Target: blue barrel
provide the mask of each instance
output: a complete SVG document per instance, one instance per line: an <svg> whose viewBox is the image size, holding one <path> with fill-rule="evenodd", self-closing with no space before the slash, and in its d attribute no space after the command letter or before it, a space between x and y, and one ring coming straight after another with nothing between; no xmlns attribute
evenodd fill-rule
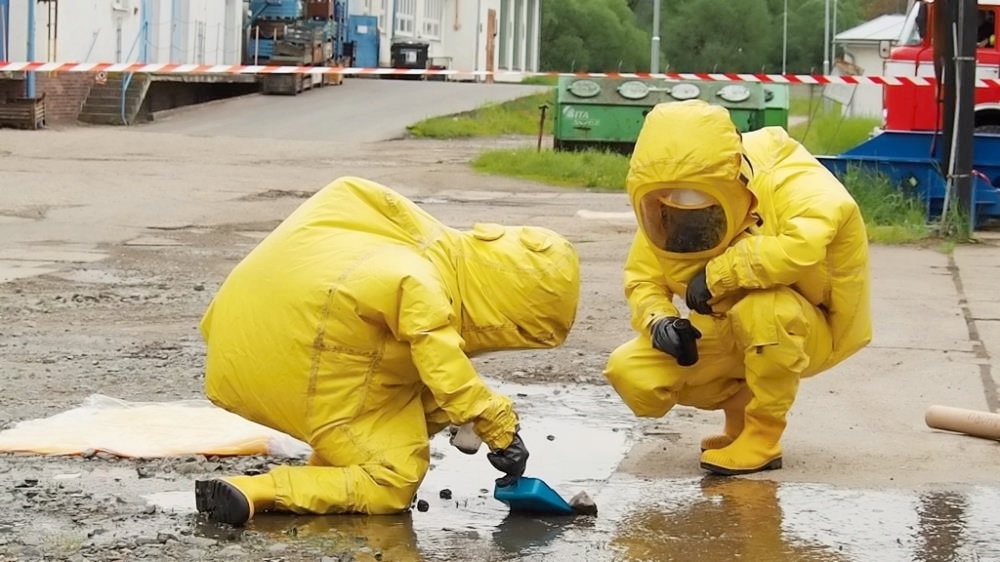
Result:
<svg viewBox="0 0 1000 562"><path fill-rule="evenodd" d="M301 0L251 0L250 4L251 14L253 18L266 20L273 19L299 19L302 15L302 7Z"/></svg>

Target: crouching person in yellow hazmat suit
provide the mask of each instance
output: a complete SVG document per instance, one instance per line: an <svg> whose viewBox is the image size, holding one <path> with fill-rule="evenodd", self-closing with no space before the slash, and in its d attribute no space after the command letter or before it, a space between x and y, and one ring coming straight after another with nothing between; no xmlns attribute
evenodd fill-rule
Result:
<svg viewBox="0 0 1000 562"><path fill-rule="evenodd" d="M630 162L626 188L639 224L625 267L625 290L638 336L614 350L608 361L604 374L636 416L661 417L677 404L725 412L724 433L702 439L701 468L727 476L780 468L782 460L780 440L801 379L829 369L865 346L871 339L867 234L858 206L840 182L781 128L771 127L740 135L725 108L693 100L657 105L646 117ZM691 311L683 319L673 301L675 294Z"/></svg>
<svg viewBox="0 0 1000 562"><path fill-rule="evenodd" d="M478 224L469 232L447 227L400 194L370 181L350 177L338 179L303 203L234 268L207 309L200 327L207 346L205 393L213 404L309 443L314 451L308 466L279 466L262 475L242 475L195 483L197 509L218 521L240 526L259 512L394 514L408 509L429 466L429 437L450 425L468 427L489 447L488 461L509 479L523 475L528 453L518 434L518 419L510 399L490 389L478 375L469 357L480 352L521 348L551 348L563 343L574 321L579 294L579 259L567 240L544 228Z"/></svg>

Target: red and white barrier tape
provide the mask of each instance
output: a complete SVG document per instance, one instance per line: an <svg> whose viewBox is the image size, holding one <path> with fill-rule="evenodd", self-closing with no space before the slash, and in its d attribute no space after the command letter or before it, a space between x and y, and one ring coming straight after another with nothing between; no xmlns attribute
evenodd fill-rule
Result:
<svg viewBox="0 0 1000 562"><path fill-rule="evenodd" d="M773 74L734 73L656 73L644 72L622 73L579 73L512 71L471 71L436 69L365 68L359 67L236 65L157 64L127 63L19 62L0 62L0 72L47 72L108 73L203 74L237 74L250 75L273 74L331 74L354 75L427 75L498 76L566 76L584 78L612 78L661 79L677 81L715 81L813 85L843 84L848 85L903 85L926 86L936 83L931 76L876 76ZM978 88L1000 88L1000 78L981 78L976 81Z"/></svg>

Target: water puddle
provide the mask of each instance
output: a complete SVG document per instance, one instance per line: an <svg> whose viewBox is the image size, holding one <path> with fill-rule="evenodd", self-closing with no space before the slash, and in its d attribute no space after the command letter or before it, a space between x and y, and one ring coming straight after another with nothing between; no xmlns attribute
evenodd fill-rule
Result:
<svg viewBox="0 0 1000 562"><path fill-rule="evenodd" d="M844 490L826 486L772 482L766 480L708 477L701 480L619 483L611 487L621 500L608 515L616 524L603 524L611 541L607 544L625 560L747 559L752 560L872 560L889 561L940 560L989 560L1000 556L1000 539L995 532L1000 518L994 507L1000 499L1000 490L985 488L945 491Z"/></svg>
<svg viewBox="0 0 1000 562"><path fill-rule="evenodd" d="M432 438L432 465L418 494L420 508L399 516L306 516L266 514L257 517L246 529L274 542L303 541L313 546L331 545L380 551L384 560L595 560L734 560L845 561L870 560L875 552L879 561L948 560L987 560L1000 558L1000 539L994 530L1000 526L1000 489L985 487L934 488L923 490L859 490L800 483L781 483L755 478L641 479L614 471L634 439L633 418L609 388L503 385L501 390L514 398L522 420L522 434L531 454L527 475L543 479L565 498L586 490L598 503L598 517L519 517L492 497L494 478L499 475L487 462L484 447L477 455L465 455L450 446L444 434ZM193 497L186 485L184 491L155 493L143 497L167 513L194 513ZM211 527L192 517L194 534L212 536Z"/></svg>
<svg viewBox="0 0 1000 562"><path fill-rule="evenodd" d="M121 286L130 285L139 285L150 281L147 279L136 277L123 277L113 272L96 269L73 269L58 273L56 276L75 283L90 284L117 285Z"/></svg>
<svg viewBox="0 0 1000 562"><path fill-rule="evenodd" d="M148 505L156 506L161 511L166 513L185 514L192 514L196 513L195 497L191 487L181 491L168 491L152 493L142 496Z"/></svg>

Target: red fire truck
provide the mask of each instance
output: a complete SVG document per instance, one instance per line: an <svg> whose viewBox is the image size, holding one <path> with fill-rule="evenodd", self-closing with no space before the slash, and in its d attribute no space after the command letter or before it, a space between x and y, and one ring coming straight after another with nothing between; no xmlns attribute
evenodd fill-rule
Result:
<svg viewBox="0 0 1000 562"><path fill-rule="evenodd" d="M934 76L932 35L929 31L935 16L935 3L931 0L917 0L913 4L904 24L900 42L890 53L884 65L884 76ZM901 85L884 87L885 129L896 131L928 131L939 130L940 116L935 100L936 88L927 86ZM997 41L997 23L1000 12L1000 0L979 0L979 4L976 61L977 78L1000 78L1000 45ZM1000 88L977 88L975 95L975 121L976 133L1000 133Z"/></svg>
<svg viewBox="0 0 1000 562"><path fill-rule="evenodd" d="M940 71L946 79L936 85L904 85L884 87L885 123L882 130L860 144L836 156L817 156L826 167L841 178L852 167L884 173L901 191L917 196L925 202L928 219L940 218L957 206L975 228L1000 217L1000 88L972 88L972 68L978 78L997 78L1000 71L1000 51L997 44L996 17L1000 11L1000 0L979 0L978 5L970 0L916 0L906 21L900 45L886 54L885 76L935 76L935 51L931 30L936 30L939 37L958 36L953 51L960 53L975 53L975 61L939 52ZM977 14L959 13L964 6L978 8ZM976 45L974 49L968 33L976 25ZM954 34L958 25L969 26ZM885 54L890 45L880 45Z"/></svg>

